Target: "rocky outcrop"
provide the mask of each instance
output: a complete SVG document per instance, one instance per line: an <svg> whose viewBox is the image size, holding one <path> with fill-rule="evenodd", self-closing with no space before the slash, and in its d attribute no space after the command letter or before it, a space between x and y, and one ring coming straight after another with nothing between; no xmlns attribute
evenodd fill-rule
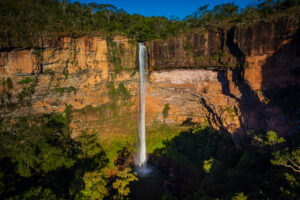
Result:
<svg viewBox="0 0 300 200"><path fill-rule="evenodd" d="M218 129L223 129L233 133L241 133L251 129L274 130L284 135L294 125L293 121L278 105L274 104L265 91L299 85L300 52L299 47L299 21L289 18L280 18L272 21L259 21L251 25L244 25L217 30L196 30L191 33L167 39L147 42L148 49L149 67L146 103L147 125L158 122L182 124L201 123L208 123ZM137 44L123 37L118 36L111 40L107 40L99 36L75 38L64 36L53 39L45 40L37 47L30 49L24 49L4 50L0 52L0 70L2 83L0 87L1 99L1 117L11 117L64 111L65 104L72 105L73 111L71 126L75 134L81 131L97 131L111 134L103 134L103 137L116 133L136 133L136 118L138 99ZM167 103L170 107L167 117L163 116L162 112Z"/></svg>

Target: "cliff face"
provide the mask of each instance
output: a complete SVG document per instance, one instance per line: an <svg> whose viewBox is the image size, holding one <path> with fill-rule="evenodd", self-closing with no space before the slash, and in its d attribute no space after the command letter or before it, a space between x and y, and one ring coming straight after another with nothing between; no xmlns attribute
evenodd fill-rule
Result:
<svg viewBox="0 0 300 200"><path fill-rule="evenodd" d="M168 117L166 121L172 123L182 124L201 123L209 123L216 128L226 128L232 132L240 128L238 120L238 110L236 110L236 103L234 99L223 94L222 85L219 81L220 74L225 75L225 72L218 72L209 70L197 69L184 70L178 69L179 70L153 72L150 77L150 83L147 92L148 96L147 101L147 113L149 119L158 120L162 121L163 119L161 112L166 104L170 104L170 109Z"/></svg>
<svg viewBox="0 0 300 200"><path fill-rule="evenodd" d="M280 86L284 86L298 83L295 76L290 76L289 72L299 67L299 23L296 19L284 18L280 18L272 21L259 21L251 25L243 25L236 27L226 29L211 31L197 30L192 33L159 41L155 41L148 44L149 48L149 57L150 69L155 70L175 68L203 68L217 70L235 69L239 66L243 65L244 71L242 75L254 90L266 89L271 87ZM277 78L280 74L280 80Z"/></svg>
<svg viewBox="0 0 300 200"><path fill-rule="evenodd" d="M181 93L186 88L190 89L188 93L193 96L192 100L185 103L187 107L192 106L196 102L201 106L194 109L186 109L190 111L195 111L201 116L205 116L213 126L233 132L237 132L252 129L274 130L281 134L286 134L291 127L295 126L293 119L295 115L287 113L285 109L277 105L295 103L295 94L285 94L287 101L283 103L278 101L279 96L274 93L283 91L290 87L299 87L299 76L300 62L299 49L300 45L299 23L296 19L284 18L271 21L259 21L251 25L243 25L221 30L204 32L199 30L191 34L172 38L165 41L155 41L149 44L150 70L159 70L182 69L170 72L164 71L154 72L154 76L158 73L173 77L166 79L175 82L185 75L190 77L202 71L196 69L204 69L211 72L210 79L199 81L192 78L188 81L191 85L187 87L177 84L170 84L169 88L173 88ZM168 102L172 108L172 101L175 107L183 109L184 101L179 105L175 93L180 95L174 91L174 96L163 99L176 99ZM182 72L184 68L193 69L193 73L189 70ZM190 117L197 121L199 117ZM298 105L293 105L296 111ZM186 99L190 99L185 92Z"/></svg>
<svg viewBox="0 0 300 200"><path fill-rule="evenodd" d="M207 123L219 129L225 129L233 133L253 129L272 129L283 134L294 125L291 118L287 116L283 109L274 103L270 90L292 86L299 86L299 68L300 58L299 23L286 17L274 21L264 22L260 21L251 25L211 31L199 30L192 33L164 40L158 40L147 43L148 48L149 68L146 103L146 120L148 124L164 121L162 111L166 105L170 104L170 109L165 123L187 124L200 122ZM137 44L122 37L116 37L112 40L107 41L100 37L84 37L78 38L63 37L53 40L46 40L39 48L5 51L0 52L0 69L2 84L0 88L1 96L1 117L23 116L29 114L60 112L64 110L66 104L73 105L72 125L74 135L81 131L100 131L106 133L134 133L136 128L136 118L138 99Z"/></svg>
<svg viewBox="0 0 300 200"><path fill-rule="evenodd" d="M65 104L72 105L74 111L71 124L75 134L80 130L94 131L98 129L111 130L108 126L113 127L115 126L108 122L112 122L122 115L124 110L129 118L133 118L134 124L136 120L135 113L136 111L134 102L138 85L138 77L136 74L136 44L130 43L128 39L120 37L116 37L113 41L107 41L99 37L91 37L75 38L63 37L56 41L48 41L48 44L44 44L43 48L20 50L15 50L7 52L1 52L0 61L1 76L2 82L1 89L1 116L6 117L25 116L29 114L39 114L64 111Z"/></svg>
<svg viewBox="0 0 300 200"><path fill-rule="evenodd" d="M148 44L149 48L149 55L150 65L154 70L176 68L190 68L223 69L227 67L234 66L236 65L236 59L230 54L229 50L225 44L226 33L222 30L206 31L200 29L188 34L177 37L170 38L165 41L155 41Z"/></svg>
<svg viewBox="0 0 300 200"><path fill-rule="evenodd" d="M246 61L246 65L244 73L244 78L254 90L264 90L276 87L284 87L295 84L299 84L299 74L292 73L299 68L300 55L299 36L299 23L295 20L287 18L281 18L275 21L255 23L254 25L248 27L244 26L238 27L235 32L235 37L234 39L241 51L245 55Z"/></svg>

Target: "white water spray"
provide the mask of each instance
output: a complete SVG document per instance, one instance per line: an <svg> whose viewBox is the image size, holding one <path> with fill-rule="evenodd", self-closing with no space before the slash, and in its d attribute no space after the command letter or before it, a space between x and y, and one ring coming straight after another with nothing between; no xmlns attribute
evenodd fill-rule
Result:
<svg viewBox="0 0 300 200"><path fill-rule="evenodd" d="M142 43L138 43L139 51L139 63L140 83L140 107L139 111L138 130L139 139L138 144L138 158L137 163L138 167L142 168L146 168L146 159L147 161L146 152L146 148L145 127L145 103L146 87L146 83L147 63L147 50L146 46Z"/></svg>

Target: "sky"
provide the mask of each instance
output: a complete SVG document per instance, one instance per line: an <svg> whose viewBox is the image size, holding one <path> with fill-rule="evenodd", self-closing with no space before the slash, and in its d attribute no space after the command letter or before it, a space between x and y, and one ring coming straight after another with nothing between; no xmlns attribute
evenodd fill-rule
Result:
<svg viewBox="0 0 300 200"><path fill-rule="evenodd" d="M86 3L95 2L101 4L111 4L115 5L119 9L123 9L127 12L131 14L135 13L146 16L162 16L169 17L173 15L182 19L186 16L192 14L198 7L208 4L211 6L208 8L212 8L216 5L225 3L229 3L233 2L240 7L243 8L250 4L258 1L254 0L76 0L82 3Z"/></svg>

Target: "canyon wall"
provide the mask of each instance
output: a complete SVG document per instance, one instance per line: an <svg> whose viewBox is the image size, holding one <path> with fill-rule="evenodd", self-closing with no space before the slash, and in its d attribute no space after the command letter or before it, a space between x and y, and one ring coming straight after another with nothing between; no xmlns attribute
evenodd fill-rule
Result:
<svg viewBox="0 0 300 200"><path fill-rule="evenodd" d="M250 25L242 25L216 30L208 30L198 29L193 32L164 40L157 40L145 43L148 47L149 68L146 103L146 120L148 125L155 123L169 123L182 124L207 123L218 129L223 129L233 133L241 133L253 129L274 130L283 135L295 125L293 118L298 115L289 116L281 107L274 103L270 91L280 88L297 87L300 83L299 74L300 64L299 21L294 19L284 17L274 20L256 22ZM136 125L138 98L137 43L120 36L116 37L112 40L107 40L99 36L74 38L64 36L53 39L45 40L40 46L30 49L24 49L2 50L0 54L0 69L2 85L0 86L1 100L1 117L13 117L64 111L66 105L72 105L73 110L71 127L75 136L81 131L95 131L112 134L135 133ZM166 117L161 113L168 104L170 109ZM103 134L104 138L109 134Z"/></svg>
<svg viewBox="0 0 300 200"><path fill-rule="evenodd" d="M108 41L100 37L84 37L78 38L62 37L54 41L48 40L42 48L28 49L17 49L10 51L4 51L0 53L1 85L1 117L10 117L13 119L19 116L25 116L33 114L42 114L56 112L63 112L67 104L71 105L73 112L71 125L74 135L81 131L95 131L108 132L117 129L129 127L135 126L136 116L136 107L135 98L137 94L138 82L139 78L136 72L136 53L137 49L136 44L123 37L115 37L114 40ZM120 125L119 118L126 118Z"/></svg>
<svg viewBox="0 0 300 200"><path fill-rule="evenodd" d="M299 22L297 18L282 17L266 21L258 21L250 25L241 25L217 30L205 31L200 29L188 34L163 40L148 43L150 69L153 73L154 80L155 87L166 91L156 95L158 99L166 99L162 102L170 104L175 116L180 115L180 109L188 108L189 113L197 113L198 115L190 118L197 121L204 116L215 128L226 129L230 132L244 132L251 129L262 130L273 130L283 135L296 126L295 120L299 111L299 105L296 101L300 78L299 74L300 66L300 43ZM180 96L186 96L185 100L178 103ZM210 73L209 78L204 78L206 73ZM160 80L166 80L164 86ZM184 77L186 71L186 79L181 81Z"/></svg>

